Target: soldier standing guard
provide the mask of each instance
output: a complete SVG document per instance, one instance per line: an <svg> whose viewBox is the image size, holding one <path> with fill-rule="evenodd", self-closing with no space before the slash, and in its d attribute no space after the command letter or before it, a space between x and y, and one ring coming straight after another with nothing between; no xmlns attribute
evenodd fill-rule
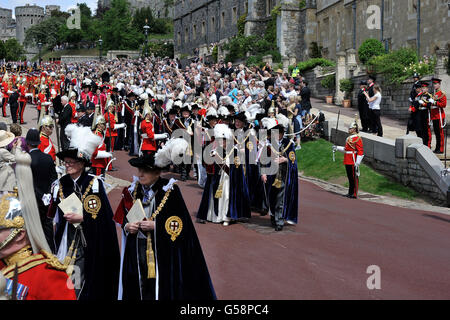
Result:
<svg viewBox="0 0 450 320"><path fill-rule="evenodd" d="M346 144L345 147L339 146L333 146L333 152L338 151L344 153L344 164L346 168L347 175L349 182L349 192L344 196L352 199L356 199L357 197L359 186L359 180L360 172L359 168L364 156L363 144L361 136L359 134L359 130L356 118L355 121L350 125L349 130L349 136L346 140Z"/></svg>
<svg viewBox="0 0 450 320"><path fill-rule="evenodd" d="M443 129L446 125L446 121L444 109L447 105L447 100L446 95L441 89L441 84L442 80L437 78L432 78L432 82L434 87L435 92L433 98L429 101L432 103L430 113L431 120L433 124L434 131L436 138L436 147L433 153L441 154L444 152L445 138ZM431 134L430 136L430 144L431 142Z"/></svg>
<svg viewBox="0 0 450 320"><path fill-rule="evenodd" d="M54 162L56 159L56 150L54 145L52 142L50 137L53 132L54 127L54 123L52 118L48 115L47 115L42 118L42 119L40 123L40 140L41 142L38 147L42 152L50 155Z"/></svg>

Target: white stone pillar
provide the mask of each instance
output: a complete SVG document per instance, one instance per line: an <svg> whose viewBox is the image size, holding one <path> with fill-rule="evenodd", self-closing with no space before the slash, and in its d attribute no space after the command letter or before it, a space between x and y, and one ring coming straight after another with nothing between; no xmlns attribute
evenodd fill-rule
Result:
<svg viewBox="0 0 450 320"><path fill-rule="evenodd" d="M339 52L335 55L337 56L336 79L336 87L335 100L335 104L340 105L342 105L342 102L344 98L344 92L340 92L339 84L340 80L346 78L347 74L346 67L346 53L344 52Z"/></svg>

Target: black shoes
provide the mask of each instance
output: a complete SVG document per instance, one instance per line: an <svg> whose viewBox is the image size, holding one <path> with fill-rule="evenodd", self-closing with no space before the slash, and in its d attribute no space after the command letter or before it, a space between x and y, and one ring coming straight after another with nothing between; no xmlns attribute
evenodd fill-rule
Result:
<svg viewBox="0 0 450 320"><path fill-rule="evenodd" d="M275 217L272 215L270 215L270 218L272 227L276 227Z"/></svg>
<svg viewBox="0 0 450 320"><path fill-rule="evenodd" d="M206 221L202 219L197 218L196 221L197 223L204 224L206 223Z"/></svg>
<svg viewBox="0 0 450 320"><path fill-rule="evenodd" d="M442 154L444 153L439 150L439 149L435 149L434 152L436 154Z"/></svg>
<svg viewBox="0 0 450 320"><path fill-rule="evenodd" d="M343 195L343 196L351 199L356 199L357 197L353 195L349 194Z"/></svg>
<svg viewBox="0 0 450 320"><path fill-rule="evenodd" d="M282 231L283 227L284 226L277 226L275 227L275 231L279 232L277 231Z"/></svg>

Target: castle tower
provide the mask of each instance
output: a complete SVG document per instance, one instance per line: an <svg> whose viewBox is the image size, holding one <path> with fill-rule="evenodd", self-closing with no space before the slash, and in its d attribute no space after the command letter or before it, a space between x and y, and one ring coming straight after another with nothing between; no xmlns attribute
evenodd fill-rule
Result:
<svg viewBox="0 0 450 320"><path fill-rule="evenodd" d="M19 43L23 44L25 37L25 31L29 28L41 22L45 18L44 12L44 8L39 6L26 4L25 6L20 6L15 8L16 26L16 37Z"/></svg>
<svg viewBox="0 0 450 320"><path fill-rule="evenodd" d="M50 18L51 16L52 11L61 11L59 5L46 5L45 8L45 18Z"/></svg>
<svg viewBox="0 0 450 320"><path fill-rule="evenodd" d="M12 10L10 9L0 8L0 31L5 30L12 22Z"/></svg>

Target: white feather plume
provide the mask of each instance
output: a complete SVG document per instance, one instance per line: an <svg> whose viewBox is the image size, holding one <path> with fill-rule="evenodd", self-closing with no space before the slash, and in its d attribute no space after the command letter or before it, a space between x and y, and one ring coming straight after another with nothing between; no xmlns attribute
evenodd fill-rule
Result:
<svg viewBox="0 0 450 320"><path fill-rule="evenodd" d="M214 136L217 138L223 138L228 140L232 139L232 133L229 127L225 124L217 124L214 128Z"/></svg>
<svg viewBox="0 0 450 320"><path fill-rule="evenodd" d="M278 114L276 117L277 120L280 125L281 125L286 129L288 128L289 124L289 119L285 116L282 114Z"/></svg>
<svg viewBox="0 0 450 320"><path fill-rule="evenodd" d="M100 144L102 142L102 138L96 135L91 131L90 127L80 127L75 124L70 124L66 127L65 132L66 136L70 139L70 144L69 149L77 149L78 153L82 153L85 159L90 160L95 150Z"/></svg>
<svg viewBox="0 0 450 320"><path fill-rule="evenodd" d="M189 147L189 143L182 138L178 138L174 139L171 139L160 149L158 151L155 155L155 165L158 167L163 168L167 166L172 163L180 163L184 156L188 151Z"/></svg>

